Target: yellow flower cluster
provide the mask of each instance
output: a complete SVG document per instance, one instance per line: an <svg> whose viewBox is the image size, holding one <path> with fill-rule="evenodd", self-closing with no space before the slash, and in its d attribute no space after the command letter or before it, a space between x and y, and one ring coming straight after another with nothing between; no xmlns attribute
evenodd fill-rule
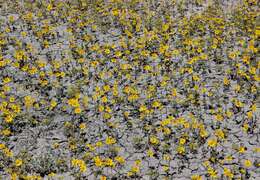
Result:
<svg viewBox="0 0 260 180"><path fill-rule="evenodd" d="M72 167L79 167L80 171L81 173L82 171L82 173L86 171L87 169L86 165L84 161L79 159L72 159L71 161Z"/></svg>

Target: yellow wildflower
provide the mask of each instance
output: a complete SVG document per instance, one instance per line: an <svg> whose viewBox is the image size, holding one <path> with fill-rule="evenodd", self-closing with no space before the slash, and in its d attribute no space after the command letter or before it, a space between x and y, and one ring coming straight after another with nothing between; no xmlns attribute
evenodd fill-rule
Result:
<svg viewBox="0 0 260 180"><path fill-rule="evenodd" d="M23 163L24 162L20 159L17 159L15 162L15 164L17 167L22 165Z"/></svg>
<svg viewBox="0 0 260 180"><path fill-rule="evenodd" d="M209 139L207 144L208 144L209 147L213 147L212 148L217 146L217 140L212 138L213 139Z"/></svg>
<svg viewBox="0 0 260 180"><path fill-rule="evenodd" d="M159 143L159 141L157 137L153 136L150 137L150 142L151 144L155 144L155 145Z"/></svg>
<svg viewBox="0 0 260 180"><path fill-rule="evenodd" d="M252 166L252 162L249 160L245 160L244 162L244 166L247 168L251 167Z"/></svg>
<svg viewBox="0 0 260 180"><path fill-rule="evenodd" d="M108 137L107 137L105 142L106 142L107 145L110 145L116 143L116 139L110 136Z"/></svg>

